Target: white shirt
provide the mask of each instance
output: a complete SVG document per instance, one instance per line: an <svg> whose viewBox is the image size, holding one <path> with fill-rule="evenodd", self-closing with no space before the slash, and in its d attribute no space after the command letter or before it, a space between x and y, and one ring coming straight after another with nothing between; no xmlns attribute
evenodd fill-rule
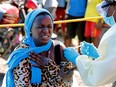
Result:
<svg viewBox="0 0 116 87"><path fill-rule="evenodd" d="M58 5L58 4L57 0L43 0L43 5L46 7L57 7Z"/></svg>

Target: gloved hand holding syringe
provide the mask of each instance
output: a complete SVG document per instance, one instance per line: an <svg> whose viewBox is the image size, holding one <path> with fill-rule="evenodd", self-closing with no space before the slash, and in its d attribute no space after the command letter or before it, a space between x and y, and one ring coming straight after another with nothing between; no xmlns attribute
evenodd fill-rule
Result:
<svg viewBox="0 0 116 87"><path fill-rule="evenodd" d="M87 56L92 58L95 59L99 57L99 53L98 53L97 49L93 44L85 42L84 40L83 42L81 42L79 46L73 47L68 47L64 49L64 57L68 60L72 62L74 64L76 64L76 60L75 62L76 58L80 55L78 52L78 51L75 50L78 49L80 46L80 50L81 55L87 55Z"/></svg>

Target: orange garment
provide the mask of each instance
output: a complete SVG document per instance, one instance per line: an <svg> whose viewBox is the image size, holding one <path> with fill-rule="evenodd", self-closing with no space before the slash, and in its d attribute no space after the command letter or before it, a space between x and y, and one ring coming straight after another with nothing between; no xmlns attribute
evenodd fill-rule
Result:
<svg viewBox="0 0 116 87"><path fill-rule="evenodd" d="M65 9L61 7L57 7L56 12L56 17L55 21L61 20L65 20ZM61 26L62 32L65 32L65 23L62 23ZM58 31L58 23L55 27L55 30Z"/></svg>
<svg viewBox="0 0 116 87"><path fill-rule="evenodd" d="M93 37L91 38L95 37L99 37L101 30L99 29L98 31L96 28L96 23L95 22L87 21L86 20L85 30L85 34L84 32L85 37Z"/></svg>

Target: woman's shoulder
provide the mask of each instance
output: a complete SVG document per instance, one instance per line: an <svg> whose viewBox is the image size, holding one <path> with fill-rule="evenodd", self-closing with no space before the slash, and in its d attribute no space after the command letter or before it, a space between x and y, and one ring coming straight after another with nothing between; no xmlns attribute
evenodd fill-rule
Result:
<svg viewBox="0 0 116 87"><path fill-rule="evenodd" d="M59 47L65 48L65 45L63 44L64 43L59 40L52 40L54 45L54 46L59 45L61 46Z"/></svg>

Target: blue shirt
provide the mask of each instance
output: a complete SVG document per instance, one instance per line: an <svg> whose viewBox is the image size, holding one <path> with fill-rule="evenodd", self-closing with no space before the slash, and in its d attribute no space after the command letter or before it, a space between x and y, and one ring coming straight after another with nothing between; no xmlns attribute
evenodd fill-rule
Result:
<svg viewBox="0 0 116 87"><path fill-rule="evenodd" d="M70 0L68 6L67 11L66 9L66 13L72 16L78 17L86 15L85 14L87 2L87 0Z"/></svg>

